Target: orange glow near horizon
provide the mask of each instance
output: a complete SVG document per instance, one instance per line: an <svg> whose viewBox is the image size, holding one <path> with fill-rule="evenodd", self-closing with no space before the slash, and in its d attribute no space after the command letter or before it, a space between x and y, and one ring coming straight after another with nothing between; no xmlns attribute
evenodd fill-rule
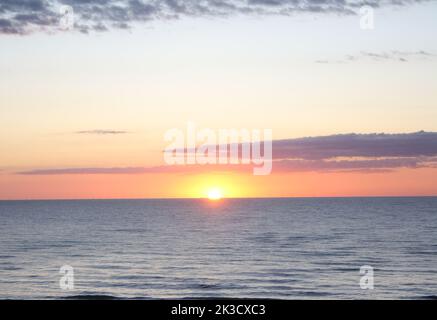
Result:
<svg viewBox="0 0 437 320"><path fill-rule="evenodd" d="M427 169L404 169L392 172L370 173L346 173L342 172L332 173L303 172L287 173L277 173L267 176L253 176L249 174L229 173L170 174L94 175L73 175L31 176L11 174L0 174L0 199L4 200L35 199L102 199L163 198L197 198L208 199L209 191L216 189L220 190L222 198L291 197L339 197L362 196L437 196L437 169L429 168Z"/></svg>
<svg viewBox="0 0 437 320"><path fill-rule="evenodd" d="M236 173L228 173L224 174L214 173L209 174L186 175L175 178L179 181L174 186L172 191L175 195L175 197L190 198L205 198L210 199L214 198L218 199L223 198L229 198L250 197L254 191L251 187L249 182L250 178Z"/></svg>

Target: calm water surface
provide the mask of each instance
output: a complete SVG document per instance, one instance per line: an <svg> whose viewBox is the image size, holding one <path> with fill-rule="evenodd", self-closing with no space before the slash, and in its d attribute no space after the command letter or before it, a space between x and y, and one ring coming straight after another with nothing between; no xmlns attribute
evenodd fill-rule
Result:
<svg viewBox="0 0 437 320"><path fill-rule="evenodd" d="M204 200L111 200L89 201L28 201L0 202L0 298L46 299L66 297L83 297L104 296L120 298L204 298L211 297L303 299L350 299L431 298L437 296L437 198L353 198L315 199L249 199L225 200L215 203ZM75 288L72 292L59 289L60 268L63 264L74 267ZM360 290L360 266L368 265L374 267L374 290Z"/></svg>

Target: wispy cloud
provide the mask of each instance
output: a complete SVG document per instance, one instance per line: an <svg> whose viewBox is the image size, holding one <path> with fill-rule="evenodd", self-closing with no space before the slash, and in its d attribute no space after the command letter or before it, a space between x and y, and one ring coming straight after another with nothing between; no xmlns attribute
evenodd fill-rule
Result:
<svg viewBox="0 0 437 320"><path fill-rule="evenodd" d="M112 0L1 0L0 5L0 33L7 34L27 34L37 31L52 31L59 30L60 12L60 5L69 5L73 7L76 19L75 29L85 33L92 31L105 31L111 28L125 29L130 27L133 23L160 20L177 19L183 17L199 17L230 16L238 14L253 15L287 15L299 13L316 13L355 14L360 7L364 5L379 7L390 5L402 6L431 0L298 0L162 0L130 0L126 1Z"/></svg>
<svg viewBox="0 0 437 320"><path fill-rule="evenodd" d="M393 134L378 133L372 134L343 134L326 136L312 137L274 141L273 146L273 154L276 159L280 159L295 158L307 160L319 160L336 158L341 157L424 157L437 156L437 132L427 132L421 131L415 133Z"/></svg>
<svg viewBox="0 0 437 320"><path fill-rule="evenodd" d="M299 138L273 141L273 172L307 172L311 171L320 172L385 172L403 168L415 169L420 168L437 168L437 132L422 132L399 134L349 134ZM127 167L97 168L53 168L32 170L18 173L24 175L60 175L83 174L135 174L158 173L191 173L214 172L251 172L253 165L186 165L184 166Z"/></svg>
<svg viewBox="0 0 437 320"><path fill-rule="evenodd" d="M282 172L307 172L311 171L324 172L352 172L375 173L394 171L394 169L405 168L415 169L429 167L426 163L429 159L421 158L387 158L385 159L371 159L349 160L304 160L300 159L294 160L280 160L275 163L275 169ZM434 163L437 163L437 159L433 159Z"/></svg>
<svg viewBox="0 0 437 320"><path fill-rule="evenodd" d="M243 166L237 165L216 165L212 166L194 165L178 166L162 165L164 166L142 167L93 167L83 168L85 167L77 168L56 168L38 169L19 172L16 174L25 175L108 175L121 174L125 175L132 174L143 174L166 173L179 173L184 174L188 173L219 172L225 172L240 171L243 169L251 170L251 167L247 165Z"/></svg>
<svg viewBox="0 0 437 320"><path fill-rule="evenodd" d="M394 50L386 52L367 52L363 51L357 54L351 55L346 55L339 59L332 59L334 60L326 59L316 60L315 63L326 64L337 64L357 62L362 61L385 62L389 61L396 62L406 62L418 60L423 60L436 58L437 54L430 52L422 50L414 51L405 51Z"/></svg>
<svg viewBox="0 0 437 320"><path fill-rule="evenodd" d="M44 169L34 170L19 172L19 174L26 175L67 175L90 174L142 174L152 172L155 168L135 167L122 167L100 168L91 167L89 168L70 168L48 169Z"/></svg>
<svg viewBox="0 0 437 320"><path fill-rule="evenodd" d="M130 133L128 131L114 130L104 130L98 129L96 130L90 130L78 131L74 132L77 134L88 135L118 135Z"/></svg>

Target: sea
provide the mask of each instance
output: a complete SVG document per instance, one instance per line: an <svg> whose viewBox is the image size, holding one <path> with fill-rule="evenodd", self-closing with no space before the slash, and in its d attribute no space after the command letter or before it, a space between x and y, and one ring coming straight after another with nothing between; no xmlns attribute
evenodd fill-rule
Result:
<svg viewBox="0 0 437 320"><path fill-rule="evenodd" d="M274 299L437 299L437 197L394 198L286 198L264 199L225 199L214 201L201 199L147 200L8 201L0 201L0 299L209 299L213 298Z"/></svg>

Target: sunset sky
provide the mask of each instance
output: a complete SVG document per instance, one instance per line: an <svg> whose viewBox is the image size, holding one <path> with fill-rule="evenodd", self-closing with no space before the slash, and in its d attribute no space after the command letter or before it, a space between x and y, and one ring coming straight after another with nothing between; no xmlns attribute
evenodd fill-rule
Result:
<svg viewBox="0 0 437 320"><path fill-rule="evenodd" d="M437 33L437 1L384 1L375 11L375 29L361 30L359 11L354 5L365 1L348 1L345 8L338 5L343 1L297 1L301 6L285 0L269 1L265 0L205 1L195 5L193 1L130 1L120 8L117 1L34 0L30 1L0 1L0 199L144 198L205 197L213 189L220 189L224 197L373 196L437 195ZM215 167L166 167L164 162L165 134L171 128L184 129L191 120L200 128L223 129L273 129L273 173L266 176L255 176L245 166ZM63 3L72 5L77 21L73 30L59 30L58 6Z"/></svg>

